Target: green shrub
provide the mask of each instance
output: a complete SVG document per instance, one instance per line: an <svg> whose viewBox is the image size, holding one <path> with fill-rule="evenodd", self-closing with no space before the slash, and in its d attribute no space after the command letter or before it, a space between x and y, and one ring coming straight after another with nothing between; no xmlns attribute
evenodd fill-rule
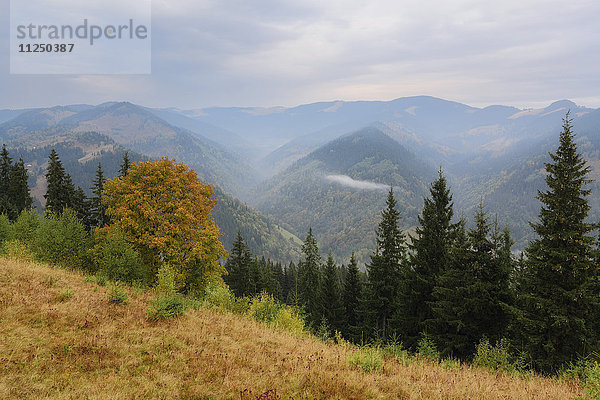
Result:
<svg viewBox="0 0 600 400"><path fill-rule="evenodd" d="M66 209L60 216L50 215L43 219L36 233L34 250L38 259L57 265L69 268L89 269L88 248L90 244L89 237L81 221L79 220L74 211Z"/></svg>
<svg viewBox="0 0 600 400"><path fill-rule="evenodd" d="M155 321L173 318L178 316L184 314L188 304L183 296L176 291L176 278L177 274L174 268L167 264L163 264L158 270L157 275L157 288L158 294L151 302L147 310L147 315L148 319Z"/></svg>
<svg viewBox="0 0 600 400"><path fill-rule="evenodd" d="M590 399L600 399L600 365L597 361L592 363L588 363L588 366L586 370L585 388L585 392L586 396Z"/></svg>
<svg viewBox="0 0 600 400"><path fill-rule="evenodd" d="M584 389L585 396L581 399L600 399L600 364L596 361L588 358L586 359L581 359L575 363L571 363L566 367L562 369L559 373L560 378L563 379L573 381L578 381L583 383L585 390Z"/></svg>
<svg viewBox="0 0 600 400"><path fill-rule="evenodd" d="M237 299L227 286L223 283L211 282L206 287L201 297L204 305L208 307L224 310L240 313L243 313L247 311L248 304L248 300L244 298ZM245 306L242 305L245 301Z"/></svg>
<svg viewBox="0 0 600 400"><path fill-rule="evenodd" d="M119 232L109 232L97 236L97 243L92 250L92 254L98 274L102 275L111 280L125 282L131 284L137 283L142 286L148 285L152 278L150 269L145 267L139 254L125 239Z"/></svg>
<svg viewBox="0 0 600 400"><path fill-rule="evenodd" d="M2 247L2 253L9 258L16 259L24 261L33 261L35 258L29 249L24 243L17 239L13 239L5 242Z"/></svg>
<svg viewBox="0 0 600 400"><path fill-rule="evenodd" d="M259 295L253 298L250 303L249 312L250 316L254 319L258 321L268 323L268 324L273 323L276 319L281 307L274 299L271 295L263 292Z"/></svg>
<svg viewBox="0 0 600 400"><path fill-rule="evenodd" d="M366 372L375 372L383 370L383 364L384 364L379 352L376 348L368 347L365 347L357 349L348 355L348 360L351 365L359 368Z"/></svg>
<svg viewBox="0 0 600 400"><path fill-rule="evenodd" d="M37 233L37 231L43 219L34 209L27 209L22 211L17 220L12 223L12 237L23 242L24 243L29 246L33 243Z"/></svg>
<svg viewBox="0 0 600 400"><path fill-rule="evenodd" d="M67 289L64 289L58 294L57 299L60 302L62 302L72 298L72 297L74 293L71 289L65 288Z"/></svg>
<svg viewBox="0 0 600 400"><path fill-rule="evenodd" d="M523 371L524 367L522 360L511 355L509 351L509 341L506 339L502 339L492 346L487 338L482 338L478 345L475 356L473 360L474 365L496 371L513 372Z"/></svg>
<svg viewBox="0 0 600 400"><path fill-rule="evenodd" d="M118 284L115 284L109 292L108 295L108 300L110 303L121 304L126 304L127 302L128 295L127 291Z"/></svg>
<svg viewBox="0 0 600 400"><path fill-rule="evenodd" d="M289 306L285 306L280 309L274 322L273 321L273 326L277 328L297 335L301 335L305 330L305 323L301 315L296 310Z"/></svg>
<svg viewBox="0 0 600 400"><path fill-rule="evenodd" d="M439 360L440 356L435 344L429 337L427 334L423 334L417 345L417 355L422 358L434 361L435 360Z"/></svg>
<svg viewBox="0 0 600 400"><path fill-rule="evenodd" d="M390 339L390 340L381 346L381 350L384 355L389 357L394 358L405 366L409 364L411 360L411 356L409 355L408 350L404 349L402 343L394 333Z"/></svg>
<svg viewBox="0 0 600 400"><path fill-rule="evenodd" d="M166 293L164 294L160 294L152 300L146 312L149 320L156 321L170 319L184 314L186 309L186 303L184 297L177 293Z"/></svg>

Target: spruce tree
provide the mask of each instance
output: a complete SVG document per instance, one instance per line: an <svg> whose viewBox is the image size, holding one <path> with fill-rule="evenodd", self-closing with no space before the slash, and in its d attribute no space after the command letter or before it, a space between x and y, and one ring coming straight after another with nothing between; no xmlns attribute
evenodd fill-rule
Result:
<svg viewBox="0 0 600 400"><path fill-rule="evenodd" d="M130 160L128 156L128 152L125 152L122 163L120 167L119 172L120 176L123 177L127 175L129 169L131 164Z"/></svg>
<svg viewBox="0 0 600 400"><path fill-rule="evenodd" d="M44 196L46 200L45 208L46 212L58 214L70 203L70 197L72 197L72 193L68 193L72 188L72 183L70 187L67 183L65 170L56 151L52 149L49 159L49 163L46 174L47 186L47 192Z"/></svg>
<svg viewBox="0 0 600 400"><path fill-rule="evenodd" d="M371 256L371 260L368 266L368 283L370 291L369 307L376 322L377 334L384 338L388 336L388 322L394 314L398 290L399 279L405 256L405 238L398 225L400 216L396 208L396 201L393 194L393 190L391 187L386 202L386 208L381 212L382 218L377 230L377 249Z"/></svg>
<svg viewBox="0 0 600 400"><path fill-rule="evenodd" d="M538 222L531 224L538 237L526 247L525 269L518 296L520 309L516 311L519 344L528 352L535 368L546 372L555 371L566 363L597 349L596 335L592 332L593 320L598 318L598 312L592 308L597 301L597 294L588 292L587 285L597 271L593 266L593 239L590 235L593 226L586 221L590 208L587 198L591 191L586 186L590 169L578 151L572 129L572 121L568 112L564 119L558 147L555 153L550 154L551 162L545 164L547 191L538 191L538 198L542 204Z"/></svg>
<svg viewBox="0 0 600 400"><path fill-rule="evenodd" d="M78 186L72 193L68 201L66 206L74 210L77 216L83 223L88 233L91 228L90 221L89 201L85 193L82 188ZM67 187L73 187L69 175L67 175Z"/></svg>
<svg viewBox="0 0 600 400"><path fill-rule="evenodd" d="M394 319L394 324L401 333L405 344L409 347L415 347L421 332L428 331L428 323L433 317L431 306L433 299L433 291L437 278L449 265L449 250L451 246L453 232L457 226L451 223L453 215L453 207L452 196L447 186L447 181L440 168L438 178L430 185L430 197L424 199L424 204L422 212L418 217L419 225L416 229L416 237L411 238L411 250L410 268L407 268L401 280L397 314Z"/></svg>
<svg viewBox="0 0 600 400"><path fill-rule="evenodd" d="M319 292L321 283L320 268L320 257L316 240L313 235L311 227L302 248L304 258L300 262L298 268L298 275L299 297L300 303L304 308L308 324L314 329L318 327L321 321L322 315L322 309L319 297Z"/></svg>
<svg viewBox="0 0 600 400"><path fill-rule="evenodd" d="M250 273L251 265L253 262L249 247L246 244L239 230L238 231L230 255L226 262L225 267L228 273L225 277L225 281L229 286L232 292L237 296L241 296L254 294L256 291L256 282L252 280Z"/></svg>
<svg viewBox="0 0 600 400"><path fill-rule="evenodd" d="M18 217L23 210L25 210L32 208L33 202L29 189L28 182L29 177L23 159L19 157L19 161L14 164L11 171L10 185L9 194L14 208Z"/></svg>
<svg viewBox="0 0 600 400"><path fill-rule="evenodd" d="M284 273L285 275L285 284L282 288L284 295L285 300L287 304L298 307L300 303L299 298L298 273L296 266L291 260L289 264L286 268Z"/></svg>
<svg viewBox="0 0 600 400"><path fill-rule="evenodd" d="M95 227L102 228L108 221L105 211L106 211L106 207L103 205L101 200L105 181L101 164L99 161L96 173L96 177L91 188L92 196L89 200L90 226Z"/></svg>
<svg viewBox="0 0 600 400"><path fill-rule="evenodd" d="M512 241L507 230L501 236L496 227L493 233L481 203L475 217L475 228L470 230L466 236L462 226L456 236L455 247L450 253L455 258L440 275L433 290L434 300L431 304L433 315L428 327L428 333L438 345L443 356L454 356L462 359L469 358L475 351L477 343L484 337L494 343L504 337L509 320L508 312L511 299L509 280L512 267L510 256L510 248Z"/></svg>
<svg viewBox="0 0 600 400"><path fill-rule="evenodd" d="M346 316L346 328L344 332L345 337L353 341L356 341L360 338L359 333L359 311L360 299L362 292L362 282L360 278L360 274L354 254L352 253L343 289L343 297Z"/></svg>
<svg viewBox="0 0 600 400"><path fill-rule="evenodd" d="M0 156L0 214L6 214L10 220L14 220L16 212L12 203L10 196L11 185L12 159L10 156L5 144L4 143Z"/></svg>
<svg viewBox="0 0 600 400"><path fill-rule="evenodd" d="M322 313L333 334L336 331L342 333L345 328L345 311L342 296L341 286L338 268L334 261L332 253L330 252L324 265L323 266L321 290L320 292L322 308Z"/></svg>
<svg viewBox="0 0 600 400"><path fill-rule="evenodd" d="M473 342L479 339L474 337L467 326L472 324L473 296L470 290L475 285L475 278L473 274L471 259L471 245L465 227L465 221L461 220L455 227L453 245L449 251L449 261L444 272L437 277L432 294L434 300L430 304L433 315L433 319L428 323L429 333L434 341L443 357L465 357L471 354Z"/></svg>

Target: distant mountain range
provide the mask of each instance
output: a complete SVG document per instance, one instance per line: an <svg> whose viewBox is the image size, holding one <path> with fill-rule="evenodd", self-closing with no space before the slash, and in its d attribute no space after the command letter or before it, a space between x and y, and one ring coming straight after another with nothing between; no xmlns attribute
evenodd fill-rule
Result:
<svg viewBox="0 0 600 400"><path fill-rule="evenodd" d="M483 200L489 213L498 215L499 223L510 227L519 249L533 236L528 222L535 220L539 209L536 192L544 189L544 162L556 147L563 117L570 110L580 148L592 167L592 177L600 180L600 110L578 106L567 100L558 101L544 108L523 110L502 105L479 108L427 96L418 96L387 101L323 102L288 108L219 107L191 110L170 108L156 109L115 102L93 106L85 104L21 110L0 110L0 141L28 153L47 146L61 146L73 169L81 164L83 181L89 179L89 168L99 160L111 166L110 155L129 149L143 157L169 156L193 166L202 180L217 186L224 205L229 204L226 214L235 217L222 219L230 236L247 219L254 221L241 230L252 236L257 252L268 248L286 260L297 257L298 241L312 227L323 250L333 252L340 261L346 261L351 251L356 251L364 262L374 245L374 230L389 186L395 186L405 229L412 229L429 184L440 165L449 178L454 195L456 215L470 217L477 204ZM599 184L592 184L593 220L600 217ZM43 180L38 182L43 160L31 163L31 173L36 176L36 190L41 191ZM235 199L241 199L261 211L259 212Z"/></svg>

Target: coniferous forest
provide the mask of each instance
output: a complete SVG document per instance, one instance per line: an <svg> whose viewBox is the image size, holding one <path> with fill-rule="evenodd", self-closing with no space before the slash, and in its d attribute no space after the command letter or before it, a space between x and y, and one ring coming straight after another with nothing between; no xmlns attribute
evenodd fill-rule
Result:
<svg viewBox="0 0 600 400"><path fill-rule="evenodd" d="M117 177L108 180L98 162L95 178L86 190L75 186L58 153L52 148L45 174L47 185L43 218L32 211L33 201L29 191L27 170L22 158L15 162L4 145L0 160L0 244L13 253L29 254L36 259L86 270L104 278L141 285L158 285L165 288L166 309L176 312L182 294L194 295L222 280L238 301L269 295L278 303L298 312L308 329L320 337L357 343L400 344L410 352L421 352L428 348L445 358L472 361L484 346L503 352L515 365L552 375L583 360L597 359L600 349L600 238L597 225L589 221L591 169L576 145L571 118L567 112L557 146L545 166L546 189L538 192L539 217L530 223L536 235L520 253L513 252L511 233L483 201L472 215L456 215L452 192L442 167L428 187L414 232L402 232L403 211L398 205L397 194L391 186L377 226L375 244L362 271L354 254L343 264L337 264L331 251L323 255L312 229L308 229L297 261L284 262L253 253L239 228L228 254L218 240L218 230L209 216L215 201L200 204L187 198L184 189L174 202L135 217L128 208L142 192L128 192L129 188L143 188L142 167L171 193L191 176L186 167L163 159L155 170L151 162L132 163L125 152ZM163 221L180 214L189 200L195 207L200 225L208 237L181 237L180 225L164 228ZM213 188L201 184L193 189L210 200ZM164 200L165 193L150 197L147 204ZM184 224L186 216L176 223Z"/></svg>

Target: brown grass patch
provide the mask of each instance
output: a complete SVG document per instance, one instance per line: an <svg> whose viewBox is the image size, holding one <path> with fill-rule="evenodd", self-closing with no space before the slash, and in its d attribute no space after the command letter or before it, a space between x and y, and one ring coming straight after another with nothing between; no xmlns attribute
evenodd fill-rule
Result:
<svg viewBox="0 0 600 400"><path fill-rule="evenodd" d="M381 371L366 373L347 362L353 348L326 344L309 337L301 338L284 332L267 329L264 325L236 315L207 310L189 311L184 316L174 320L154 323L146 319L145 311L153 292L137 294L129 290L128 305L110 304L107 297L108 288L84 281L84 275L46 266L0 258L0 398L109 399L147 398L218 399L380 399L570 399L582 394L579 386L539 377L515 378L468 367L446 369L427 361L414 361L405 366L387 359ZM72 291L72 297L57 302L57 297L65 288Z"/></svg>

